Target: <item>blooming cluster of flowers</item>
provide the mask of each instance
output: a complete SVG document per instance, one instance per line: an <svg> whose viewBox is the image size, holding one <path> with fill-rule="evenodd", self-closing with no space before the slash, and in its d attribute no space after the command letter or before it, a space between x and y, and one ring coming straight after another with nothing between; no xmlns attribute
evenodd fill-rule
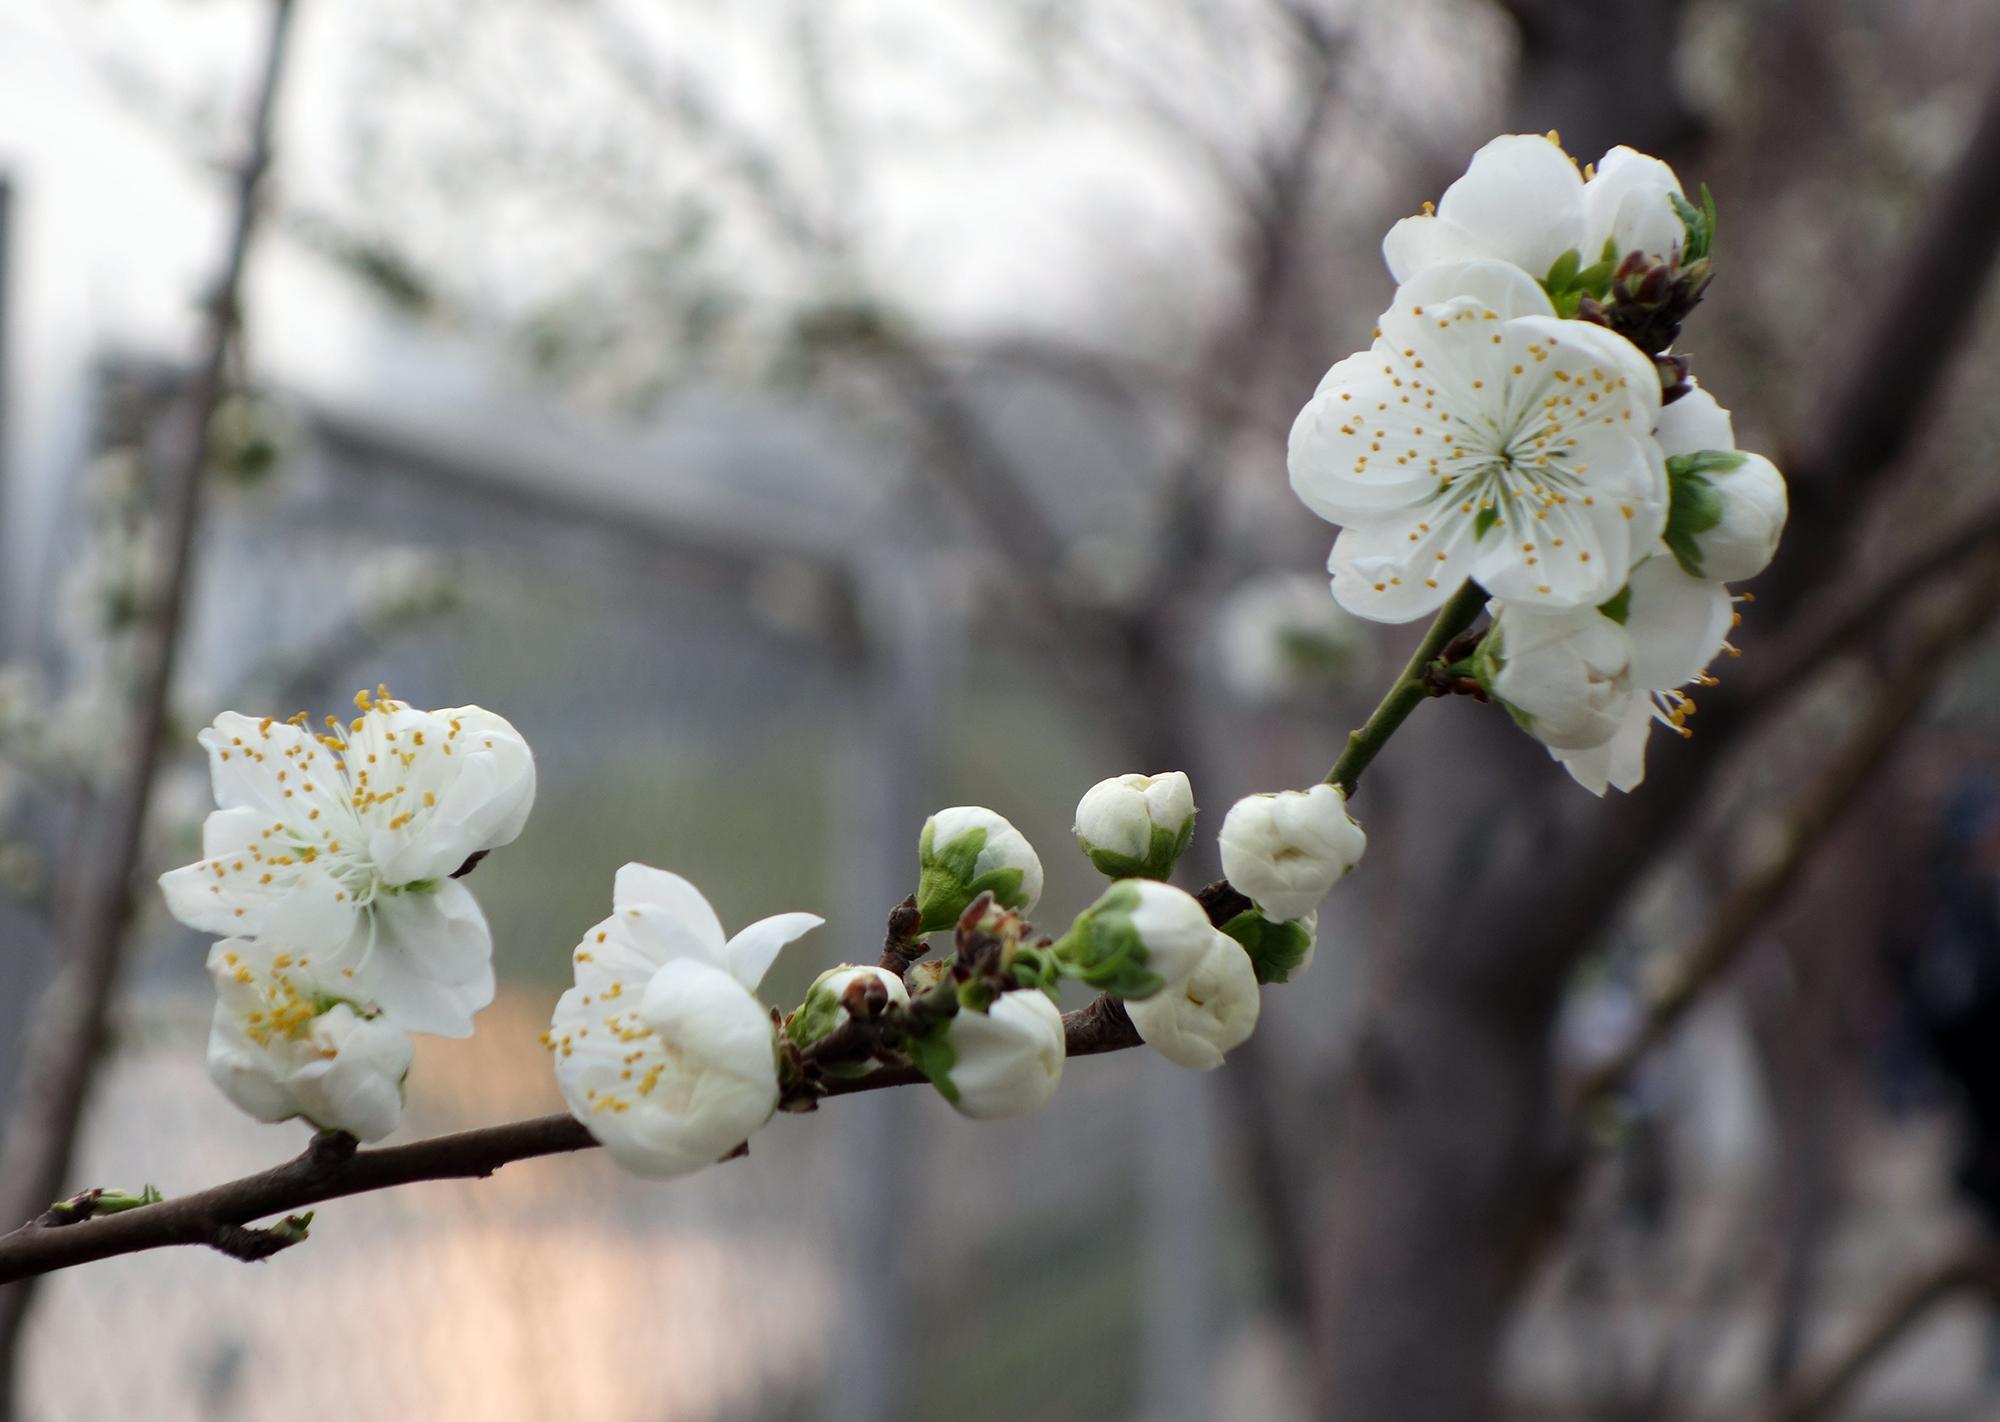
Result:
<svg viewBox="0 0 2000 1422"><path fill-rule="evenodd" d="M611 911L573 950L574 985L560 997L544 1039L568 1107L621 1167L653 1179L690 1173L735 1152L782 1107L807 1110L835 1082L889 1066L918 1070L956 1111L978 1120L1020 1115L1048 1101L1063 1073L1068 1027L1055 1002L1060 981L1071 977L1118 999L1140 1038L1179 1065L1210 1070L1255 1030L1261 983L1285 981L1311 963L1321 898L1360 858L1366 843L1335 787L1245 798L1224 819L1220 850L1235 891L1211 903L1166 883L1193 836L1196 807L1186 774L1116 776L1091 788L1076 808L1077 845L1112 885L1058 937L1036 935L1024 919L1040 902L1045 876L1035 848L1005 818L979 805L933 814L919 836L916 892L891 915L892 944L881 965L841 964L821 974L793 1012L774 1011L757 993L782 948L824 922L814 913L777 913L728 936L705 896L680 875L634 863L616 873ZM226 713L201 733L218 808L205 821L203 858L160 877L169 911L190 927L220 936L207 960L218 994L207 1057L211 1079L249 1115L378 1140L400 1124L414 1031L465 1036L494 993L490 930L461 876L521 832L536 793L533 754L509 722L478 707L420 711L380 690L357 696L358 716L314 731L303 714L284 721ZM930 936L948 929L953 951L926 962Z"/></svg>
<svg viewBox="0 0 2000 1422"><path fill-rule="evenodd" d="M533 806L536 768L527 744L506 720L477 706L419 711L382 690L357 696L358 716L314 732L303 712L287 721L225 713L197 737L208 754L217 809L203 823L203 858L161 877L169 912L193 929L222 936L207 960L219 994L207 1058L211 1077L234 1102L262 1121L301 1118L372 1141L399 1124L412 1031L464 1037L494 993L490 932L478 904L457 875L487 852L515 839Z"/></svg>
<svg viewBox="0 0 2000 1422"><path fill-rule="evenodd" d="M1736 449L1729 414L1689 376L1689 358L1676 347L1682 323L1710 282L1715 209L1691 203L1664 162L1622 147L1581 171L1553 136L1506 135L1484 146L1434 209L1395 224L1383 246L1398 286L1370 347L1335 364L1295 422L1287 455L1293 489L1313 512L1342 526L1329 561L1334 598L1352 614L1397 623L1437 612L1471 580L1488 594L1492 622L1467 670L1589 790L1632 789L1643 778L1645 741L1656 721L1685 734L1693 705L1683 687L1703 681L1735 618L1726 583L1755 576L1772 559L1787 513L1785 482L1767 459Z"/></svg>

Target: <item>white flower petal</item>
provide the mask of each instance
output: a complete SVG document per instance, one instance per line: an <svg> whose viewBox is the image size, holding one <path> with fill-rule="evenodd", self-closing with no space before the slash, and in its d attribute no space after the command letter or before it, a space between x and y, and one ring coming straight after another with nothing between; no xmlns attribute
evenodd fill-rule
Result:
<svg viewBox="0 0 2000 1422"><path fill-rule="evenodd" d="M1403 218L1394 224L1384 238L1382 250L1386 265L1397 282L1407 282L1430 268L1492 257L1493 253L1479 235L1460 225L1428 214Z"/></svg>
<svg viewBox="0 0 2000 1422"><path fill-rule="evenodd" d="M1475 563L1472 520L1461 517L1431 522L1421 519L1348 525L1338 534L1329 561L1334 596L1342 608L1357 616L1385 622L1407 622L1433 614L1471 574Z"/></svg>
<svg viewBox="0 0 2000 1422"><path fill-rule="evenodd" d="M1032 988L1002 993L984 1013L964 1009L951 1019L947 1039L955 1055L949 1074L959 1098L950 1104L961 1114L974 1119L999 1119L1025 1114L1048 1102L1059 1085L1066 1050L1061 1013L1045 994Z"/></svg>
<svg viewBox="0 0 2000 1422"><path fill-rule="evenodd" d="M1447 188L1437 206L1437 218L1477 235L1482 251L1477 253L1513 263L1540 279L1564 252L1580 248L1585 236L1583 180L1573 161L1558 145L1541 135L1502 135L1476 152L1466 173Z"/></svg>
<svg viewBox="0 0 2000 1422"><path fill-rule="evenodd" d="M247 808L288 825L306 822L315 810L334 833L355 823L334 752L320 742L313 733L293 723L226 712L196 736L209 755L212 786L216 802L223 809Z"/></svg>
<svg viewBox="0 0 2000 1422"><path fill-rule="evenodd" d="M1696 679L1720 651L1733 623L1733 607L1723 584L1689 577L1669 554L1660 553L1646 559L1632 572L1630 601L1626 626L1634 645L1633 674L1636 685L1657 690L1677 688Z"/></svg>
<svg viewBox="0 0 2000 1422"><path fill-rule="evenodd" d="M359 727L350 731L345 759L362 803L359 812L368 832L368 854L386 883L399 885L447 877L478 853L514 839L534 801L535 775L531 752L505 719L477 707L427 711L385 701L361 717Z"/></svg>
<svg viewBox="0 0 2000 1422"><path fill-rule="evenodd" d="M684 957L659 970L642 995L656 1010L656 1023L643 1018L628 997L608 1002L576 986L562 995L549 1030L558 1083L572 1112L623 1168L651 1179L688 1174L720 1159L768 1121L778 1101L774 1029L767 1010L724 970Z"/></svg>
<svg viewBox="0 0 2000 1422"><path fill-rule="evenodd" d="M729 940L725 950L730 971L745 988L754 992L783 947L825 922L821 916L802 912L790 912L771 916L748 925Z"/></svg>
<svg viewBox="0 0 2000 1422"><path fill-rule="evenodd" d="M638 863L628 863L618 870L614 880L614 908L625 917L640 942L647 945L648 954L662 964L677 957L692 957L718 967L727 967L726 936L718 917L700 889L678 874Z"/></svg>
<svg viewBox="0 0 2000 1422"><path fill-rule="evenodd" d="M1190 1070L1211 1070L1222 1065L1226 1053L1249 1039L1257 1023L1261 1002L1255 971L1244 948L1227 936L1213 930L1209 945L1191 974L1182 982L1142 1000L1126 1003L1126 1010L1143 1041L1170 1060Z"/></svg>
<svg viewBox="0 0 2000 1422"><path fill-rule="evenodd" d="M1694 388L1672 403L1662 407L1657 420L1656 439L1668 457L1710 450L1728 451L1736 448L1731 416L1709 392L1695 384Z"/></svg>
<svg viewBox="0 0 2000 1422"><path fill-rule="evenodd" d="M491 1003L495 991L490 930L475 899L459 880L445 880L432 890L381 894L351 941L326 956L326 966L347 976L368 999L381 1005L390 1021L407 1030L456 1037L471 1035L474 1014Z"/></svg>
<svg viewBox="0 0 2000 1422"><path fill-rule="evenodd" d="M1685 244L1685 228L1668 194L1682 195L1682 187L1670 166L1658 159L1621 145L1610 150L1596 163L1593 177L1582 188L1586 229L1583 259L1586 265L1598 260L1608 237L1620 258L1635 251L1662 258Z"/></svg>

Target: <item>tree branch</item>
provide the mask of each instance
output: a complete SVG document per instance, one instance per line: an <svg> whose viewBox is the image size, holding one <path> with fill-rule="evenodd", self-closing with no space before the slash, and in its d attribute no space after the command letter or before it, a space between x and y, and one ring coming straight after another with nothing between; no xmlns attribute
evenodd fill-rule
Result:
<svg viewBox="0 0 2000 1422"><path fill-rule="evenodd" d="M240 288L259 214L259 190L270 163L273 120L293 11L293 0L272 0L269 33L246 148L234 177L234 217L223 262L211 294L199 360L165 440L158 506L164 539L163 565L138 642L131 762L110 803L105 838L89 859L101 867L99 880L58 930L66 951L42 1011L45 1031L31 1053L0 1167L0 1219L41 1209L56 1194L70 1161L119 970L134 878L139 862L190 585L212 418L225 385L227 359L237 329ZM25 1288L0 1294L0 1370L9 1369L29 1299Z"/></svg>
<svg viewBox="0 0 2000 1422"><path fill-rule="evenodd" d="M597 1143L579 1121L566 1114L556 1114L451 1134L399 1146L356 1151L351 1136L321 1135L298 1157L277 1167L192 1194L76 1223L57 1225L37 1220L0 1237L0 1284L116 1256L172 1246L195 1245L219 1249L237 1258L260 1259L298 1239L249 1241L247 1228L253 1221L335 1199L424 1181L482 1178L516 1161L595 1148ZM1085 1008L1064 1015L1066 1056L1080 1058L1139 1046L1139 1035L1118 1003L1101 996ZM823 1086L828 1097L923 1083L915 1068L883 1068L858 1079L829 1079Z"/></svg>
<svg viewBox="0 0 2000 1422"><path fill-rule="evenodd" d="M1906 600L2000 538L2000 499L1955 520L1951 531L1903 556L1860 593L1849 598L1840 610L1804 635L1773 663L1762 666L1743 699L1759 710L1810 681L1821 667L1847 651L1902 608Z"/></svg>
<svg viewBox="0 0 2000 1422"><path fill-rule="evenodd" d="M1970 1291L2000 1302L2000 1252L1985 1241L1961 1254L1925 1269L1900 1282L1846 1348L1817 1372L1784 1394L1768 1415L1768 1422L1816 1422L1831 1415L1869 1368L1941 1304Z"/></svg>
<svg viewBox="0 0 2000 1422"><path fill-rule="evenodd" d="M1424 678L1427 667L1479 616L1488 595L1478 583L1469 579L1441 609L1396 682L1361 727L1350 734L1342 753L1324 779L1351 799L1362 773L1420 702L1432 694Z"/></svg>
<svg viewBox="0 0 2000 1422"><path fill-rule="evenodd" d="M1782 820L1775 851L1746 874L1716 908L1702 932L1670 961L1671 967L1654 989L1639 1028L1620 1050L1581 1075L1574 1087L1574 1103L1588 1106L1623 1085L1641 1060L1667 1037L1703 991L1736 962L1756 930L1778 906L1804 866L1855 799L1855 788L1880 768L1947 671L1950 658L1987 628L2000 606L2000 563L1983 568L1970 590L1919 634L1898 672L1882 686L1859 721Z"/></svg>

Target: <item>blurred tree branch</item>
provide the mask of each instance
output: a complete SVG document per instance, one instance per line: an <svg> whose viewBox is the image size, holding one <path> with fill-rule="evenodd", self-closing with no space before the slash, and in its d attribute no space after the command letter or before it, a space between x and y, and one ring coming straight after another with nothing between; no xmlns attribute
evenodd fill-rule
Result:
<svg viewBox="0 0 2000 1422"><path fill-rule="evenodd" d="M61 959L47 996L0 1158L0 1220L37 1212L56 1193L69 1166L119 972L145 827L192 578L211 420L224 390L243 277L260 213L259 190L270 163L274 115L294 9L293 0L272 0L268 34L243 156L232 177L234 211L224 256L207 304L207 322L194 370L163 440L155 510L164 538L164 557L138 642L129 765L114 788L83 863L98 871L56 925ZM0 1291L0 1404L12 1409L19 1341L32 1293L26 1285Z"/></svg>
<svg viewBox="0 0 2000 1422"><path fill-rule="evenodd" d="M1987 630L2000 606L2000 561L1989 563L1948 610L1914 636L1895 670L1881 683L1867 709L1770 832L1770 847L1715 908L1703 930L1684 948L1658 963L1640 1026L1622 1048L1582 1074L1573 1085L1576 1106L1590 1107L1624 1086L1639 1063L1669 1036L1688 1011L1736 962L1855 799L1855 790L1880 770L1948 672L1955 657Z"/></svg>
<svg viewBox="0 0 2000 1422"><path fill-rule="evenodd" d="M1844 1349L1786 1394L1767 1415L1767 1422L1816 1422L1831 1417L1870 1368L1941 1305L1965 1294L1977 1294L1992 1303L2000 1303L2000 1254L1990 1242L1982 1241L1963 1252L1917 1272L1895 1285Z"/></svg>

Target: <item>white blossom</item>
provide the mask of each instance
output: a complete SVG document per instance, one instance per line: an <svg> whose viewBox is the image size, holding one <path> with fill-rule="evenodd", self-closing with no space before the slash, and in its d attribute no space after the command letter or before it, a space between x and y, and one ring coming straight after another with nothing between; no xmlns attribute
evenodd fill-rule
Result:
<svg viewBox="0 0 2000 1422"><path fill-rule="evenodd" d="M197 737L209 755L216 809L204 822L202 860L160 877L167 905L179 921L205 932L267 939L315 956L325 973L404 1028L448 1035L469 1035L473 1014L492 1000L490 929L469 890L451 876L476 855L516 838L533 804L536 772L528 745L506 720L477 706L428 711L362 694L363 715L316 736L301 723L225 713Z"/></svg>
<svg viewBox="0 0 2000 1422"><path fill-rule="evenodd" d="M1515 267L1490 261L1427 269L1400 289L1372 347L1333 366L1294 423L1287 455L1292 487L1309 509L1342 527L1329 560L1335 596L1349 612L1378 621L1403 622L1433 613L1470 577L1498 597L1534 606L1594 606L1612 597L1663 530L1669 498L1664 456L1651 434L1660 410L1660 383L1651 362L1630 342L1595 324L1557 318L1543 288Z"/></svg>
<svg viewBox="0 0 2000 1422"><path fill-rule="evenodd" d="M943 1036L951 1058L947 1071L949 1090L940 1082L940 1091L959 1113L975 1119L996 1119L1022 1115L1047 1103L1059 1084L1066 1049L1062 1015L1046 994L1033 988L1003 992L982 1012L964 1007L950 1019Z"/></svg>
<svg viewBox="0 0 2000 1422"><path fill-rule="evenodd" d="M1261 1004L1257 975L1246 952L1234 939L1212 929L1209 944L1194 970L1182 983L1125 1006L1142 1040L1172 1061L1193 1070L1210 1070L1220 1066L1226 1053L1250 1038L1255 1028Z"/></svg>
<svg viewBox="0 0 2000 1422"><path fill-rule="evenodd" d="M553 1054L557 1083L570 1109L620 1166L643 1177L663 1178L690 1173L725 1156L769 1120L779 1100L776 1024L754 991L782 947L824 921L814 914L786 913L760 920L727 939L711 906L695 886L677 874L629 863L615 875L613 913L587 933L573 954L575 985L561 996L544 1042Z"/></svg>
<svg viewBox="0 0 2000 1422"><path fill-rule="evenodd" d="M1313 912L1333 886L1361 860L1366 847L1366 835L1346 812L1344 796L1336 786L1319 784L1307 789L1249 795L1235 804L1225 818L1219 838L1224 873L1230 884L1254 902L1261 913L1273 921L1297 920Z"/></svg>
<svg viewBox="0 0 2000 1422"><path fill-rule="evenodd" d="M1566 252L1575 252L1584 267L1602 260L1608 244L1616 260L1636 251L1663 257L1685 242L1685 229L1672 201L1683 192L1672 170L1660 160L1625 147L1614 148L1599 160L1587 182L1572 158L1550 136L1516 134L1497 137L1476 152L1466 173L1448 187L1433 212L1398 221L1386 236L1382 252L1393 276L1401 283L1435 267L1483 259L1503 260L1539 281Z"/></svg>
<svg viewBox="0 0 2000 1422"><path fill-rule="evenodd" d="M1552 748L1579 749L1602 745L1616 733L1633 701L1632 642L1624 627L1595 608L1546 609L1494 601L1487 605L1493 621L1476 657L1482 685L1528 732Z"/></svg>
<svg viewBox="0 0 2000 1422"><path fill-rule="evenodd" d="M968 904L982 892L991 892L1002 907L1029 913L1039 901L1044 881L1043 869L1036 852L1024 836L999 814L981 806L957 806L938 811L926 821L919 842L920 879L917 895L923 933L952 926Z"/></svg>
<svg viewBox="0 0 2000 1422"><path fill-rule="evenodd" d="M263 940L227 939L213 945L206 963L218 993L206 1060L210 1077L231 1100L254 1118L272 1123L302 1116L320 1129L346 1131L367 1142L379 1139L397 1128L403 1107L403 1082L413 1058L409 1038L367 1005L339 998L308 955L285 953Z"/></svg>
<svg viewBox="0 0 2000 1422"><path fill-rule="evenodd" d="M1628 793L1643 781L1645 745L1656 722L1665 724L1684 737L1693 734L1686 723L1693 704L1683 687L1704 678L1707 665L1723 648L1735 617L1730 597L1722 583L1689 577L1664 550L1645 560L1632 574L1625 624L1632 646L1631 680L1638 690L1612 737L1598 746L1574 749L1550 748L1550 752L1578 783L1600 796L1611 786Z"/></svg>
<svg viewBox="0 0 2000 1422"><path fill-rule="evenodd" d="M1191 838L1196 808L1189 778L1183 771L1172 771L1156 775L1128 774L1100 781L1084 794L1077 807L1073 831L1085 853L1100 871L1117 878L1166 879Z"/></svg>
<svg viewBox="0 0 2000 1422"><path fill-rule="evenodd" d="M1730 415L1699 385L1661 411L1656 437L1669 461L1676 503L1670 514L1667 536L1670 547L1690 575L1723 582L1743 581L1762 572L1775 555L1788 515L1788 492L1782 475L1766 457L1737 450Z"/></svg>

